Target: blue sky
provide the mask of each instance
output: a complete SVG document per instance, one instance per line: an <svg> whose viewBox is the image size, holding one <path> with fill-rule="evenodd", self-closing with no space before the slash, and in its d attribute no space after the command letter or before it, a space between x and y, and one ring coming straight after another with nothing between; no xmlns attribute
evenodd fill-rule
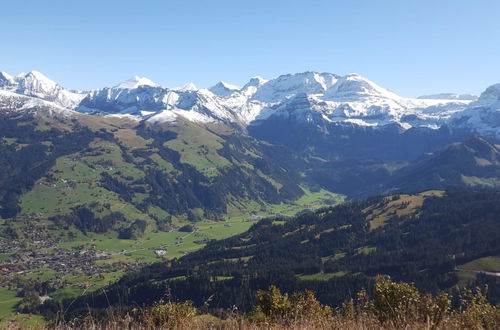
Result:
<svg viewBox="0 0 500 330"><path fill-rule="evenodd" d="M500 0L428 0L410 1L403 0L281 1L224 1L220 0L180 1L125 0L117 1L39 1L5 0L1 6L0 70L15 74L32 70L39 70L68 88L89 89L114 85L134 75L145 76L162 85L173 87L192 81L200 87L208 87L221 80L240 85L256 74L270 79L281 74L312 70L343 74L356 72L404 96L413 96L441 92L468 92L479 93L491 84L500 82Z"/></svg>

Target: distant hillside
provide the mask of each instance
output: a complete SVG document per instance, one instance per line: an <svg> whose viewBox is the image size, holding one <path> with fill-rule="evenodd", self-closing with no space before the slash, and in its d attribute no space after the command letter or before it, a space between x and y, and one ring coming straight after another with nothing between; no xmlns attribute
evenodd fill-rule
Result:
<svg viewBox="0 0 500 330"><path fill-rule="evenodd" d="M459 186L463 185L481 187L500 187L500 147L479 136L475 136L461 143L455 143L441 150L424 156L408 166L396 172L391 179L385 186L391 190L414 191L429 189L443 189L450 185Z"/></svg>

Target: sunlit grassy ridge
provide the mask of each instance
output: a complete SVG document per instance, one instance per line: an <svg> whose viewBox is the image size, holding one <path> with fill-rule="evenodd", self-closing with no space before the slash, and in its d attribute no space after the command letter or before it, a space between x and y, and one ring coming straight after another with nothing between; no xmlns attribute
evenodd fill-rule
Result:
<svg viewBox="0 0 500 330"><path fill-rule="evenodd" d="M183 126L180 130L178 137L165 143L166 146L180 153L182 162L189 164L193 166L202 173L207 176L218 176L220 167L229 166L231 162L217 153L223 146L222 144L223 139L207 130L203 130L188 124Z"/></svg>

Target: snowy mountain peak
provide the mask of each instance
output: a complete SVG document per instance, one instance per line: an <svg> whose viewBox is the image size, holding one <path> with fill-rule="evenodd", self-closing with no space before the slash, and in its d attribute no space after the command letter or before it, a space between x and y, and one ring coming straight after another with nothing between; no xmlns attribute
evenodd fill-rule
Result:
<svg viewBox="0 0 500 330"><path fill-rule="evenodd" d="M282 75L274 79L270 80L266 82L258 88L257 92L253 95L253 99L265 102L274 102L279 100L288 98L299 93L314 94L320 94L324 93L326 89L336 82L338 76L327 73L318 73L309 71L300 73Z"/></svg>
<svg viewBox="0 0 500 330"><path fill-rule="evenodd" d="M139 86L144 86L157 87L158 85L146 77L135 76L125 81L114 87L114 88L119 89L135 89L141 87Z"/></svg>
<svg viewBox="0 0 500 330"><path fill-rule="evenodd" d="M1 71L0 72L0 79L11 80L13 80L13 75L12 77L9 73Z"/></svg>
<svg viewBox="0 0 500 330"><path fill-rule="evenodd" d="M8 86L14 84L15 82L12 76L9 74L5 72L0 72L0 87Z"/></svg>
<svg viewBox="0 0 500 330"><path fill-rule="evenodd" d="M488 87L480 96L477 101L471 103L464 111L458 112L451 118L450 123L451 127L465 128L470 129L484 135L500 138L500 83Z"/></svg>
<svg viewBox="0 0 500 330"><path fill-rule="evenodd" d="M63 88L57 83L38 71L32 71L26 74L22 73L14 77L13 77L5 73L0 73L0 87L4 90L55 103L57 105L64 108L75 108L85 95L83 93L73 92Z"/></svg>
<svg viewBox="0 0 500 330"><path fill-rule="evenodd" d="M197 91L198 89L196 85L192 82L189 82L180 87L174 88L174 90L182 91L186 92L187 91Z"/></svg>
<svg viewBox="0 0 500 330"><path fill-rule="evenodd" d="M42 95L53 92L55 90L61 88L56 82L47 77L43 74L37 71L32 71L22 76L17 76L16 79L19 85L17 90L23 93L21 94L36 96Z"/></svg>
<svg viewBox="0 0 500 330"><path fill-rule="evenodd" d="M394 93L355 73L352 73L339 78L336 83L331 86L325 93L324 98L327 99L356 99L370 97L381 97L393 99L399 99L400 97Z"/></svg>
<svg viewBox="0 0 500 330"><path fill-rule="evenodd" d="M241 89L237 86L227 83L223 81L220 81L220 82L213 86L209 88L210 91L215 94L221 97L226 97L240 90Z"/></svg>
<svg viewBox="0 0 500 330"><path fill-rule="evenodd" d="M246 83L242 89L244 89L249 86L258 87L262 86L264 84L270 80L264 78L260 76L254 76L256 77L252 77L247 84Z"/></svg>
<svg viewBox="0 0 500 330"><path fill-rule="evenodd" d="M484 105L493 103L500 100L500 83L488 87L480 96L477 101L472 104L473 105Z"/></svg>
<svg viewBox="0 0 500 330"><path fill-rule="evenodd" d="M33 70L26 74L25 75L24 77L26 78L31 77L34 79L36 79L42 81L46 81L50 82L55 83L55 82L42 73L38 71Z"/></svg>

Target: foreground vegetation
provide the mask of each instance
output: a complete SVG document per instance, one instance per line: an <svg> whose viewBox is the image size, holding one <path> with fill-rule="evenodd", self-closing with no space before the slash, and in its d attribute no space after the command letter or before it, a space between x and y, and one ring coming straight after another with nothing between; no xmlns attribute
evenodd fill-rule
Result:
<svg viewBox="0 0 500 330"><path fill-rule="evenodd" d="M127 309L108 309L105 314L95 315L89 314L77 319L66 320L54 319L50 326L57 329L218 329L350 329L497 329L500 325L500 308L489 303L480 289L462 291L458 296L453 297L443 292L433 295L421 292L412 284L392 281L389 277L378 276L371 292L359 290L356 299L346 301L341 307L334 309L319 302L312 291L306 290L288 295L275 286L271 286L266 290L261 290L256 293L254 310L247 314L241 314L235 307L219 313L218 317L204 313L204 308L195 308L190 301L184 302L160 301L150 307Z"/></svg>

